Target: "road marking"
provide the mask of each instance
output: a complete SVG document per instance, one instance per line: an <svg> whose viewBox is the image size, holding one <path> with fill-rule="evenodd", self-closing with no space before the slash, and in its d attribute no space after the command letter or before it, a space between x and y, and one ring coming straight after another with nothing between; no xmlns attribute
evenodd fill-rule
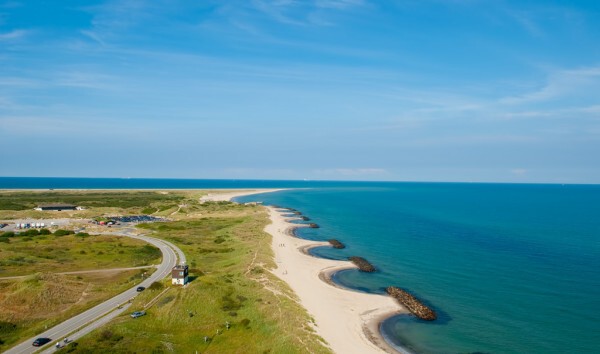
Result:
<svg viewBox="0 0 600 354"><path fill-rule="evenodd" d="M147 287L156 281L164 278L169 275L171 270L176 265L177 253L185 262L185 256L181 250L170 242L147 236L141 235L130 235L126 233L122 233L117 235L139 239L158 247L163 255L163 262L157 267L157 271L140 283L133 287L80 314L68 319L48 330L24 341L5 352L8 354L14 354L33 353L41 349L40 347L33 347L31 344L35 338L42 337L52 338L52 341L42 348L50 346L49 345L61 340L78 329L82 331L93 322L98 322L117 307L138 294L136 290L137 286L143 286Z"/></svg>

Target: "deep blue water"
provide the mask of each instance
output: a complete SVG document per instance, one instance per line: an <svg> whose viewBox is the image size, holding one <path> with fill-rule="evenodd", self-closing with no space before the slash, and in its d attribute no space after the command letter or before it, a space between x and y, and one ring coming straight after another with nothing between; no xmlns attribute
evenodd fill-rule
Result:
<svg viewBox="0 0 600 354"><path fill-rule="evenodd" d="M396 317L384 323L383 330L397 344L421 353L456 353L479 352L504 353L600 353L600 200L600 186L582 185L546 185L423 183L397 183L393 184L368 184L357 187L335 187L288 191L239 198L240 201L260 201L298 209L322 227L318 229L298 229L299 236L315 240L338 239L348 247L340 251L326 247L315 249L313 253L327 258L342 259L353 255L364 256L380 270L375 275L347 270L336 275L335 280L344 286L368 292L382 292L386 286L393 285L407 289L435 309L440 317L436 322L424 322L411 317Z"/></svg>
<svg viewBox="0 0 600 354"><path fill-rule="evenodd" d="M336 275L335 280L347 287L369 292L381 292L386 286L393 285L407 289L437 311L440 319L431 323L408 317L393 318L383 324L383 330L395 343L420 353L456 353L479 352L502 353L600 353L600 185L526 185L504 184L332 182L300 181L54 178L22 178L0 177L0 189L86 189L155 188L160 189L211 188L304 188L241 198L238 201L260 201L298 209L322 227L318 229L299 229L299 236L315 240L340 239L348 248L340 250L324 247L313 251L319 256L341 259L354 255L365 257L379 269L374 275L347 270Z"/></svg>

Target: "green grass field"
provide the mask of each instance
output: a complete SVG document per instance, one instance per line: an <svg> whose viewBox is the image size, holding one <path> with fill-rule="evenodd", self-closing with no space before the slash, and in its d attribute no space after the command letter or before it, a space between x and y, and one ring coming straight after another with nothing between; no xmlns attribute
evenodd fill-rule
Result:
<svg viewBox="0 0 600 354"><path fill-rule="evenodd" d="M25 339L43 331L109 298L134 286L141 281L140 274L145 271L152 273L154 269L141 269L111 273L90 273L74 275L61 275L49 273L37 273L23 279L13 280L0 280L0 352L5 350Z"/></svg>
<svg viewBox="0 0 600 354"><path fill-rule="evenodd" d="M165 224L143 224L144 229L154 231L153 236L168 240L178 245L186 254L191 270L190 275L193 280L186 288L172 286L165 280L164 286L170 288L147 311L148 315L135 319L129 318L129 313L122 315L105 327L78 341L69 351L81 353L103 352L130 353L196 353L314 353L329 352L315 334L309 317L286 284L271 274L267 269L275 267L270 247L270 236L262 231L269 219L263 208L254 206L241 206L228 203L210 203L204 207L198 205L190 206L193 212L201 211L204 217L182 220ZM130 312L140 310L163 290L147 289L135 301ZM231 328L225 328L228 321Z"/></svg>
<svg viewBox="0 0 600 354"><path fill-rule="evenodd" d="M143 208L148 207L154 203L168 203L176 205L185 198L184 194L175 192L170 192L167 194L154 191L73 191L68 190L64 191L28 191L24 192L4 191L0 192L0 210L29 210L34 208L40 204L72 204L89 208L113 207L126 209L129 208Z"/></svg>
<svg viewBox="0 0 600 354"><path fill-rule="evenodd" d="M141 293L135 300L129 312L118 317L107 325L78 340L61 351L85 353L164 353L168 352L207 353L324 353L330 352L313 330L314 323L285 283L268 271L275 266L270 245L271 237L262 230L269 221L266 211L261 206L245 206L227 202L199 203L198 199L206 191L141 191L53 191L49 192L0 192L0 219L33 217L40 218L76 217L89 218L116 215L149 214L171 218L171 222L140 225L140 231L173 242L184 251L191 269L190 274L192 280L187 287L170 286L170 277ZM10 282L0 282L0 309L12 309L0 312L1 350L58 322L127 287L135 271L116 274L111 286L102 279L87 279L93 275L69 276L45 273ZM156 255L141 243L116 236L91 236L87 237L46 235L30 237L11 237L8 242L0 242L0 276L28 274L38 271L54 272L78 269L127 267L155 262ZM31 210L36 204L65 202L86 206L84 211L60 212L41 212ZM45 305L47 316L36 319L37 310L18 317L18 303L35 309L41 298L56 306ZM128 313L147 308L147 315L136 319L130 317ZM87 289L101 289L105 290L92 300ZM63 287L55 287L58 278Z"/></svg>
<svg viewBox="0 0 600 354"><path fill-rule="evenodd" d="M72 235L64 236L42 235L29 237L17 236L8 238L6 242L0 242L0 277L27 275L39 272L49 272L54 273L81 270L133 267L161 263L161 254L158 249L142 241L124 237L108 235L81 237Z"/></svg>

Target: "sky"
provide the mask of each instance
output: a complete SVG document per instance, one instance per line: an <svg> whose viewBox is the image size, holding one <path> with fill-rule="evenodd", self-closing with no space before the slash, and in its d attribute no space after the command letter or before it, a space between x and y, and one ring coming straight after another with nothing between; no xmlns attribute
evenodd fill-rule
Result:
<svg viewBox="0 0 600 354"><path fill-rule="evenodd" d="M0 2L0 176L32 176L344 180L584 183L600 183L600 1L464 0L225 0L17 1L4 0Z"/></svg>

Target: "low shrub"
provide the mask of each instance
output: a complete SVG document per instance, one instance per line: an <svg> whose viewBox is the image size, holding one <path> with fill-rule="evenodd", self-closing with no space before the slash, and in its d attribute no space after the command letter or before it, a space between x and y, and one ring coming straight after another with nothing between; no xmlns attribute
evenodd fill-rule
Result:
<svg viewBox="0 0 600 354"><path fill-rule="evenodd" d="M14 331L17 327L17 325L13 323L4 321L0 321L0 333L6 333L4 334Z"/></svg>
<svg viewBox="0 0 600 354"><path fill-rule="evenodd" d="M153 290L160 290L164 288L164 285L160 282L153 282L148 288L148 289Z"/></svg>
<svg viewBox="0 0 600 354"><path fill-rule="evenodd" d="M35 236L39 235L39 231L36 229L29 229L29 230L22 232L19 233L19 236Z"/></svg>
<svg viewBox="0 0 600 354"><path fill-rule="evenodd" d="M244 319L240 321L240 325L246 328L248 328L251 321L247 318L244 318Z"/></svg>
<svg viewBox="0 0 600 354"><path fill-rule="evenodd" d="M54 235L60 237L60 236L64 236L74 234L74 231L70 230L66 230L60 229L54 232Z"/></svg>

